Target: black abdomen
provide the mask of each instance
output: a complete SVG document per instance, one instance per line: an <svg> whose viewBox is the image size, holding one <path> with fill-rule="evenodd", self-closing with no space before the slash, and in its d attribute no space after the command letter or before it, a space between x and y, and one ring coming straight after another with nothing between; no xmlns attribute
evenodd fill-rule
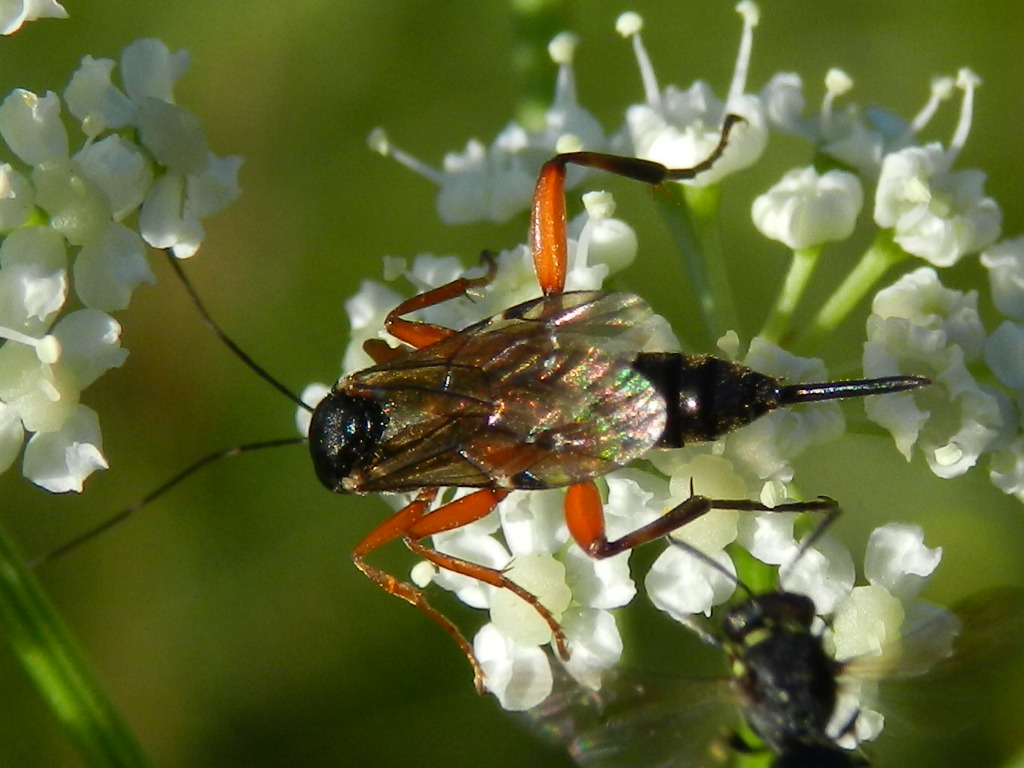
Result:
<svg viewBox="0 0 1024 768"><path fill-rule="evenodd" d="M751 422L779 406L779 381L742 365L705 355L691 356L677 353L640 353L633 363L633 368L647 378L664 398L667 404L667 426L656 446L663 448L680 447L687 443L714 440Z"/></svg>

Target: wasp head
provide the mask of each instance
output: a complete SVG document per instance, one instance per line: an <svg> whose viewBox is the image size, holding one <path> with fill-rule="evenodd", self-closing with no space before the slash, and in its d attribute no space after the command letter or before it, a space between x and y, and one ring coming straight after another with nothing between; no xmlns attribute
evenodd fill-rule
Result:
<svg viewBox="0 0 1024 768"><path fill-rule="evenodd" d="M310 452L317 477L331 491L344 493L352 490L350 477L354 468L367 463L375 454L387 422L387 418L380 404L373 397L353 395L339 390L333 390L314 409L309 430L309 442Z"/></svg>
<svg viewBox="0 0 1024 768"><path fill-rule="evenodd" d="M779 592L759 595L729 611L724 622L724 631L727 638L733 642L742 643L751 636L758 637L765 631L783 631L793 633L810 632L815 616L815 606L810 598L798 593Z"/></svg>

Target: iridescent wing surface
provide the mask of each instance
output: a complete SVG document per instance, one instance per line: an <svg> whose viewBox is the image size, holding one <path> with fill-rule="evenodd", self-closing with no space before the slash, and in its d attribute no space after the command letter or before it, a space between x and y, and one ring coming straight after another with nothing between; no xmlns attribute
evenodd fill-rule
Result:
<svg viewBox="0 0 1024 768"><path fill-rule="evenodd" d="M445 340L349 376L340 383L348 392L371 395L381 404L389 420L378 454L354 474L359 492L396 491L436 486L496 487L529 489L559 487L596 477L634 460L652 448L665 428L665 402L650 383L630 367L652 310L642 299L629 293L591 291L559 294L526 302L456 333Z"/></svg>

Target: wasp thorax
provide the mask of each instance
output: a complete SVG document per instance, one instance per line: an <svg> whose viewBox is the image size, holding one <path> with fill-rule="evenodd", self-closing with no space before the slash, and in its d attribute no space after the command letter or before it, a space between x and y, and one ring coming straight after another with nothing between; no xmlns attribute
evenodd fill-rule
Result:
<svg viewBox="0 0 1024 768"><path fill-rule="evenodd" d="M388 419L379 403L371 397L354 396L340 391L334 390L318 404L313 413L309 431L309 447L316 475L325 486L335 492L347 492L351 489L346 484L354 468L371 460L381 439Z"/></svg>

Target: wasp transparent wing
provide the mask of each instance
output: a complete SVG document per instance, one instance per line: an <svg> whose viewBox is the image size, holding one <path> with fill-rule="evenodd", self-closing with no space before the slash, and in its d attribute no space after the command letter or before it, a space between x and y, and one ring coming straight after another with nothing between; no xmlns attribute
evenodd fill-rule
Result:
<svg viewBox="0 0 1024 768"><path fill-rule="evenodd" d="M1001 765L1003 760L979 754L977 744L991 744L994 739L976 738L975 729L991 727L1006 707L993 699L992 690L998 690L1000 677L1020 672L1020 660L1024 655L1024 590L1014 587L986 589L953 606L953 614L962 627L949 653L935 660L936 637L945 634L948 617L915 629L904 640L897 666L886 671L876 666L870 658L848 663L843 678L857 686L858 678L877 683L877 697L866 703L884 716L884 728L877 741L863 744L874 764L914 767L949 763L949 755L962 748L974 765ZM1019 746L1021 734L1017 717L1011 729Z"/></svg>
<svg viewBox="0 0 1024 768"><path fill-rule="evenodd" d="M647 453L665 429L665 402L648 380L631 368L634 330L653 316L648 304L627 293L580 292L545 297L521 304L437 343L348 377L344 382L353 392L369 394L381 404L389 420L377 461L360 483L360 491L408 490L428 486L545 488L563 486L604 474Z"/></svg>
<svg viewBox="0 0 1024 768"><path fill-rule="evenodd" d="M708 680L614 670L607 673L599 692L581 686L559 667L556 671L555 691L541 705L526 713L533 729L548 740L566 748L574 761L585 768L720 768L728 758L729 751L725 741L731 729L738 725L737 712L728 682L721 679Z"/></svg>

